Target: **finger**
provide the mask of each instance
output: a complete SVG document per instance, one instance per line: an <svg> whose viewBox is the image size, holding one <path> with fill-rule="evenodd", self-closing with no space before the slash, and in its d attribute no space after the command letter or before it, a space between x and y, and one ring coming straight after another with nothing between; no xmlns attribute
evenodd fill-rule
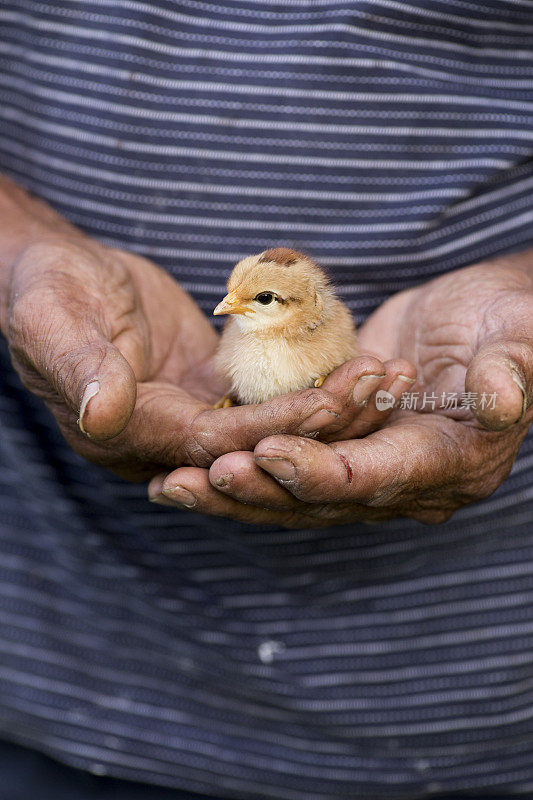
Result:
<svg viewBox="0 0 533 800"><path fill-rule="evenodd" d="M172 467L185 463L193 466L208 467L221 455L239 450L252 450L256 443L272 432L300 431L307 426L310 430L328 425L332 419L336 420L340 412L340 401L325 391L314 389L281 397L257 406L246 406L214 410L175 385L160 381L139 383L137 401L134 412L127 427L106 450L106 463L117 471L124 460L144 463L146 468L142 475L151 476L162 467ZM99 451L95 455L101 462L103 454Z"/></svg>
<svg viewBox="0 0 533 800"><path fill-rule="evenodd" d="M423 421L416 423L403 422L376 432L362 439L341 441L330 445L298 437L286 436L269 437L258 444L254 452L256 464L273 476L286 489L299 499L307 503L341 502L352 501L373 506L383 506L404 502L430 488L435 490L452 482L465 466L461 448L451 433L453 421L442 420L442 430ZM471 443L464 441L464 447L467 452ZM470 436L468 429L462 436Z"/></svg>
<svg viewBox="0 0 533 800"><path fill-rule="evenodd" d="M478 351L469 366L466 374L465 385L466 392L472 393L474 403L472 410L478 420L487 428L493 430L503 430L523 419L533 400L533 347L527 342L505 340L486 344Z"/></svg>
<svg viewBox="0 0 533 800"><path fill-rule="evenodd" d="M386 375L377 389L373 392L361 413L354 423L354 430L346 432L352 436L364 436L384 424L387 419L398 404L404 392L411 388L416 380L416 367L405 359L391 359L385 363Z"/></svg>
<svg viewBox="0 0 533 800"><path fill-rule="evenodd" d="M78 416L81 430L92 438L98 440L110 439L124 429L134 408L136 393L136 380L131 366L118 349L109 340L100 308L90 296L82 283L59 264L55 270L45 261L39 262L39 249L35 248L26 258L32 262L22 266L17 272L8 319L8 337L14 360L29 388L34 373L48 387ZM54 400L44 388L41 394L47 400ZM55 250L48 248L45 256L50 260Z"/></svg>
<svg viewBox="0 0 533 800"><path fill-rule="evenodd" d="M200 466L208 466L217 458L226 453L241 450L252 450L258 442L266 436L278 433L290 433L312 437L323 431L337 429L343 410L343 404L341 400L323 389L310 389L281 396L258 405L248 405L204 411L195 418L189 431L187 444L190 461Z"/></svg>
<svg viewBox="0 0 533 800"><path fill-rule="evenodd" d="M416 368L409 362L403 359L393 359L386 362L383 367L385 375L370 386L370 380L363 376L359 379L354 394L358 401L354 406L354 412L350 421L342 430L322 437L325 441L331 441L365 436L383 425L399 402L404 392L412 387L416 379Z"/></svg>
<svg viewBox="0 0 533 800"><path fill-rule="evenodd" d="M157 476L149 485L149 496L152 502L162 502L166 506L169 502L176 507L193 511L199 513L229 518L242 522L252 524L287 526L296 524L292 513L287 513L263 509L241 503L231 497L223 495L210 484L208 470L194 467L182 467L165 476L161 483L161 476Z"/></svg>
<svg viewBox="0 0 533 800"><path fill-rule="evenodd" d="M322 384L322 388L339 398L343 404L353 411L354 407L360 406L370 395L372 385L379 386L379 380L386 374L383 362L373 356L363 355L345 362L330 373Z"/></svg>
<svg viewBox="0 0 533 800"><path fill-rule="evenodd" d="M327 430L333 419L334 425L342 412L340 400L322 389L313 389L281 397L260 405L214 410L174 385L162 382L141 383L137 386L139 394L134 413L126 429L113 443L113 452L107 452L107 458L112 460L119 456L122 463L127 455L137 463L141 460L147 465L145 474L151 475L162 466L173 467L184 462L198 467L208 467L220 456L237 451L252 451L256 444L269 435L279 433L306 433L310 435L322 427ZM118 465L113 462L110 466L117 471Z"/></svg>
<svg viewBox="0 0 533 800"><path fill-rule="evenodd" d="M68 427L62 431L69 442L87 459L107 467L127 481L146 481L165 469L173 469L178 464L187 463L187 439L195 417L208 405L197 400L177 386L162 381L139 383L137 401L131 417L125 429L110 441L95 441L86 438L80 443L80 435Z"/></svg>
<svg viewBox="0 0 533 800"><path fill-rule="evenodd" d="M211 489L205 484L205 470L185 467L170 473L160 473L151 480L148 489L149 501L166 506L172 506L207 514L226 517L251 524L274 525L295 529L304 527L319 528L359 521L367 523L371 523L390 518L391 514L385 509L375 509L353 503L305 504L289 495L290 511L287 507L287 500L282 508L263 507L261 498L253 495L251 505L230 495L226 496L216 487L222 495L217 497L210 478ZM269 490L266 488L265 499L269 503ZM233 463L233 468L237 470L237 464ZM265 485L257 488L263 489Z"/></svg>
<svg viewBox="0 0 533 800"><path fill-rule="evenodd" d="M76 415L80 430L94 440L101 441L114 437L124 429L133 412L136 396L136 379L131 367L119 350L88 324L84 325L60 309L55 309L53 327L49 326L43 337L41 324L34 319L27 328L35 338L35 347L15 344L12 349L15 361L24 366L31 366L55 391L59 397Z"/></svg>
<svg viewBox="0 0 533 800"><path fill-rule="evenodd" d="M170 507L175 507L176 503L162 495L162 488L167 476L168 472L162 472L157 474L149 481L147 490L148 492L148 500L153 503Z"/></svg>
<svg viewBox="0 0 533 800"><path fill-rule="evenodd" d="M224 455L215 461L209 471L209 479L213 487L225 495L230 496L241 503L258 506L264 508L281 511L298 510L301 504L293 495L281 486L254 462L253 452L239 451Z"/></svg>
<svg viewBox="0 0 533 800"><path fill-rule="evenodd" d="M216 489L242 503L279 511L292 511L300 517L306 516L311 526L341 524L358 521L373 522L389 518L390 514L381 509L375 509L350 501L345 503L333 502L324 504L312 503L304 503L295 497L255 463L253 453L244 452L227 454L212 464L209 475L211 483Z"/></svg>

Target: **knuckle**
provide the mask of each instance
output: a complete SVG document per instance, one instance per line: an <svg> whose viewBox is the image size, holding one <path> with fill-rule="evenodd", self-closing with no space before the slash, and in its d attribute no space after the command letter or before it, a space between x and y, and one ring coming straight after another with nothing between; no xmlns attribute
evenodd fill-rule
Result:
<svg viewBox="0 0 533 800"><path fill-rule="evenodd" d="M323 389L311 388L313 389L306 389L288 396L287 400L288 404L288 412L297 416L304 414L308 416L324 407L329 407L336 402L330 393Z"/></svg>
<svg viewBox="0 0 533 800"><path fill-rule="evenodd" d="M320 389L316 390L307 389L287 396L287 409L289 413L299 414L305 409L312 407L322 393L324 392Z"/></svg>
<svg viewBox="0 0 533 800"><path fill-rule="evenodd" d="M220 440L221 432L212 426L206 424L206 414L211 412L201 412L195 418L189 428L184 444L187 459L193 464L200 467L210 467L220 454Z"/></svg>
<svg viewBox="0 0 533 800"><path fill-rule="evenodd" d="M249 415L248 420L251 426L255 429L264 431L267 430L274 430L279 429L279 423L281 416L279 402L279 398L274 399L245 409ZM289 413L292 413L295 406L295 401L291 396L288 407Z"/></svg>
<svg viewBox="0 0 533 800"><path fill-rule="evenodd" d="M183 463L183 457L184 448L183 439L184 435L179 426L170 433L166 424L161 415L161 405L162 399L159 387L155 386L149 387L145 386L138 396L132 416L126 428L109 443L99 443L105 446L119 449L128 456L137 457L146 462L152 462L175 468Z"/></svg>
<svg viewBox="0 0 533 800"><path fill-rule="evenodd" d="M305 390L302 394L302 403L299 410L307 418L316 412L326 408L339 414L342 412L342 407L338 399L331 393L324 389L318 389Z"/></svg>
<svg viewBox="0 0 533 800"><path fill-rule="evenodd" d="M358 366L362 374L381 374L383 371L383 364L377 357L368 355L362 355L357 360Z"/></svg>

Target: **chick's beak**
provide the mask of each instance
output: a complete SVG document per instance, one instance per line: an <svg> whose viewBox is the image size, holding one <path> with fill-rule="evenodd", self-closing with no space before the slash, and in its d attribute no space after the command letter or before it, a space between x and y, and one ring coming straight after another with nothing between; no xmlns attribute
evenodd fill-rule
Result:
<svg viewBox="0 0 533 800"><path fill-rule="evenodd" d="M241 299L235 290L226 295L220 303L216 307L213 312L213 315L236 314L243 314L247 312L254 313L254 309L242 302Z"/></svg>

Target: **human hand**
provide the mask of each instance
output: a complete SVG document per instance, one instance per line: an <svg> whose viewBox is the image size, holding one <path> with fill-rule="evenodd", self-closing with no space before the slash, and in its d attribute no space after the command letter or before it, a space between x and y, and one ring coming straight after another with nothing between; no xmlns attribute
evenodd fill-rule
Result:
<svg viewBox="0 0 533 800"><path fill-rule="evenodd" d="M66 439L78 453L130 480L146 479L166 468L187 464L207 467L220 455L237 450L251 450L266 435L277 432L308 434L355 429L358 414L360 430L371 430L381 416L353 403L352 390L361 374L383 374L385 368L377 358L361 358L343 367L323 389L298 393L260 405L212 411L211 405L224 391L212 370L212 359L219 337L193 301L172 278L147 260L123 251L109 249L85 236L48 208L5 180L0 180L0 209L3 221L0 233L0 256L4 265L0 277L0 323L8 340L14 364L26 387L46 401ZM363 400L382 380L370 377L360 395Z"/></svg>
<svg viewBox="0 0 533 800"><path fill-rule="evenodd" d="M429 523L445 521L458 507L488 497L507 476L532 419L533 377L533 255L526 253L460 270L393 297L372 315L360 331L361 347L371 349L382 359L401 356L416 364L419 379L410 391L438 399L468 392L489 401L475 408L397 409L382 428L362 439L346 439L328 444L293 436L270 436L258 443L253 453L241 451L221 456L208 471L185 467L153 479L151 491L173 502L194 497L194 509L250 522L295 527L316 527L405 516Z"/></svg>

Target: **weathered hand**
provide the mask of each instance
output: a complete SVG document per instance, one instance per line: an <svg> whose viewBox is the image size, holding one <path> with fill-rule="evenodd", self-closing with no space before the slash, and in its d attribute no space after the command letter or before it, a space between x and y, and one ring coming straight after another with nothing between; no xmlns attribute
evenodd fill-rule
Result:
<svg viewBox="0 0 533 800"><path fill-rule="evenodd" d="M346 365L328 380L331 386L299 393L259 405L213 411L210 405L224 392L210 365L219 338L204 315L173 279L149 261L123 251L108 249L80 233L44 204L0 178L0 263L0 322L7 337L15 367L28 388L46 401L67 440L77 452L131 480L146 479L164 469L186 464L208 467L218 456L236 450L252 450L262 438L272 432L310 434L354 429L354 425L365 432L377 424L381 415L353 403L352 391L360 375L383 374L384 366L377 358L363 358ZM382 380L371 377L358 388L363 400ZM388 365L387 381L401 368L401 361Z"/></svg>
<svg viewBox="0 0 533 800"><path fill-rule="evenodd" d="M397 409L383 428L360 440L348 439L327 444L294 436L269 436L256 446L253 453L241 451L221 456L208 471L185 467L153 481L151 491L175 502L186 500L199 511L233 517L248 522L296 527L329 525L404 516L431 523L444 521L459 507L490 495L507 476L533 416L533 256L527 253L461 270L389 299L367 322L360 333L361 344L383 359L400 356L413 362L418 370L418 382L409 390L431 400L420 410ZM443 392L447 402L453 392L459 397L466 391L477 398L477 408L439 408ZM438 408L431 410L434 395Z"/></svg>

